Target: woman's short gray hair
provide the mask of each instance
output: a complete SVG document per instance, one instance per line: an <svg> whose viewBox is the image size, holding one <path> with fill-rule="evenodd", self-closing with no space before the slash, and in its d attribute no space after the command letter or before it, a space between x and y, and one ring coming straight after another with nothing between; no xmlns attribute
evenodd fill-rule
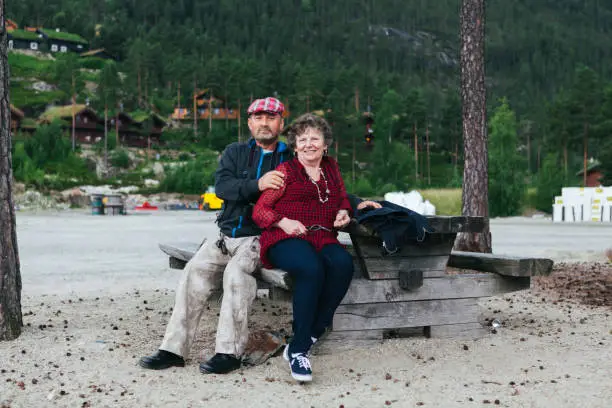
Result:
<svg viewBox="0 0 612 408"><path fill-rule="evenodd" d="M295 150L296 146L296 138L304 133L308 129L313 129L319 131L323 136L324 142L327 146L331 146L333 140L331 128L327 121L321 117L311 113L307 113L300 116L290 125L283 130L282 134L286 136L288 145L291 150Z"/></svg>

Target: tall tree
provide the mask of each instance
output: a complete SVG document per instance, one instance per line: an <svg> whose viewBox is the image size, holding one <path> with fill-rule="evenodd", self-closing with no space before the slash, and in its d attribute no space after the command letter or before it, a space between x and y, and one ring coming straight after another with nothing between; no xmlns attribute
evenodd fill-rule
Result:
<svg viewBox="0 0 612 408"><path fill-rule="evenodd" d="M519 143L518 137L516 116L509 106L506 99L502 99L501 104L496 109L490 121L490 148L488 149L489 157L489 209L492 217L505 216L513 216L519 213L525 193L525 158L519 154L518 147Z"/></svg>
<svg viewBox="0 0 612 408"><path fill-rule="evenodd" d="M23 324L21 308L21 280L16 231L15 215L12 194L12 181L13 183L11 151L9 88L8 45L7 33L5 27L5 0L0 0L0 340L11 340L16 338L20 335Z"/></svg>
<svg viewBox="0 0 612 408"><path fill-rule="evenodd" d="M109 106L114 108L117 106L119 91L121 85L121 81L115 63L113 60L105 62L100 74L98 92L104 107L104 157L105 171L108 171L108 122ZM118 109L115 116L115 120L118 120ZM119 146L119 140L116 141L116 146ZM118 131L116 137L118 138Z"/></svg>
<svg viewBox="0 0 612 408"><path fill-rule="evenodd" d="M462 215L467 216L481 216L488 217L488 171L486 105L485 66L484 56L485 48L485 0L462 0L460 15L461 59L461 90L463 121L464 159L464 169L462 203ZM492 248L490 231L487 223L483 233L459 233L454 247L458 250L477 252L491 252Z"/></svg>

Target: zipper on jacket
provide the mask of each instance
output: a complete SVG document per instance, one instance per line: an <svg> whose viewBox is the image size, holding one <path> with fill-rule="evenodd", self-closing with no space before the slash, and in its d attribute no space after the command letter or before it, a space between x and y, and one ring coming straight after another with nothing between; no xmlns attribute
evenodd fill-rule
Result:
<svg viewBox="0 0 612 408"><path fill-rule="evenodd" d="M243 216L240 216L239 219L238 225L232 229L232 238L235 238L237 230L241 229L242 227Z"/></svg>

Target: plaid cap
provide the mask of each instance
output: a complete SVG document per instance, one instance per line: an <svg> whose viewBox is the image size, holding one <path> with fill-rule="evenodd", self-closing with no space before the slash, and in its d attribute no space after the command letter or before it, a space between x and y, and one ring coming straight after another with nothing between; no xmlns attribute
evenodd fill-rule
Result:
<svg viewBox="0 0 612 408"><path fill-rule="evenodd" d="M264 99L258 99L252 102L247 111L248 115L259 112L265 112L282 115L285 109L283 104L277 99L272 97L268 97Z"/></svg>

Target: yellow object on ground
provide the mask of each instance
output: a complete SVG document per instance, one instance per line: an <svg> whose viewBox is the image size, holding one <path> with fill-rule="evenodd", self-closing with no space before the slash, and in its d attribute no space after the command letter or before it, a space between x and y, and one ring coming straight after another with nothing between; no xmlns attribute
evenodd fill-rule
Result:
<svg viewBox="0 0 612 408"><path fill-rule="evenodd" d="M202 203L200 209L207 211L214 210L218 210L222 208L223 200L217 197L214 192L207 192L201 195Z"/></svg>

